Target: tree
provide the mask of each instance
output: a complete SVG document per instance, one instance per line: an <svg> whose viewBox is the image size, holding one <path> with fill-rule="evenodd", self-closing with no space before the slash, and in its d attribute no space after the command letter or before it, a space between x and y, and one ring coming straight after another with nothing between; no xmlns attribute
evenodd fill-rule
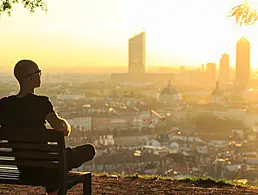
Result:
<svg viewBox="0 0 258 195"><path fill-rule="evenodd" d="M245 25L249 26L254 24L258 19L258 15L257 10L252 7L248 2L248 0L244 0L242 4L235 6L232 8L229 14L229 17L234 18L235 18L237 24L241 25Z"/></svg>
<svg viewBox="0 0 258 195"><path fill-rule="evenodd" d="M243 3L232 8L228 16L232 18L235 18L237 24L243 25L253 25L258 19L258 15L257 10L252 7L248 2L248 0L243 0ZM37 8L39 8L46 12L47 10L47 6L45 2L44 1L46 0L0 0L0 16L4 13L8 13L10 16L14 4L22 3L25 6L23 7L29 9L32 14Z"/></svg>
<svg viewBox="0 0 258 195"><path fill-rule="evenodd" d="M193 124L195 124L198 132L213 132L230 134L233 128L234 129L245 129L247 128L244 123L243 121L238 120L226 117L224 118L223 119L216 116L212 113L201 113L194 118L193 119Z"/></svg>
<svg viewBox="0 0 258 195"><path fill-rule="evenodd" d="M11 15L11 12L14 4L17 4L22 3L24 7L25 8L29 9L31 13L35 13L33 12L38 8L46 12L47 10L47 6L44 0L0 0L0 15L4 13Z"/></svg>

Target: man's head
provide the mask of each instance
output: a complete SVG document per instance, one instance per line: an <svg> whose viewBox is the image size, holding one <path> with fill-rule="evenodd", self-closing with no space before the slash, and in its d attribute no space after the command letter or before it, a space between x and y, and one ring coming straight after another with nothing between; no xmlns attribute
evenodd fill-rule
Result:
<svg viewBox="0 0 258 195"><path fill-rule="evenodd" d="M21 60L15 65L14 70L14 74L16 78L20 84L21 87L31 88L35 89L34 88L40 87L41 81L41 71L36 63L30 60Z"/></svg>

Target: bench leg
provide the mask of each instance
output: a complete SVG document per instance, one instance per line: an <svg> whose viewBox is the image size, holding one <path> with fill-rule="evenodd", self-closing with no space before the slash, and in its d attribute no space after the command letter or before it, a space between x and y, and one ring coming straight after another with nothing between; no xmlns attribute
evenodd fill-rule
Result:
<svg viewBox="0 0 258 195"><path fill-rule="evenodd" d="M83 195L91 195L92 193L92 178L91 173L90 175L86 175L83 180Z"/></svg>
<svg viewBox="0 0 258 195"><path fill-rule="evenodd" d="M58 195L66 195L67 193L67 189L65 188L60 188L58 192Z"/></svg>

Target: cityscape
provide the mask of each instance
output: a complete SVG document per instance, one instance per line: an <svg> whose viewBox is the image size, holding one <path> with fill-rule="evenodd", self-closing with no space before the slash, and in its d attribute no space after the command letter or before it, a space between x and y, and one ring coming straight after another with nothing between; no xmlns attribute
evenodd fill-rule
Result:
<svg viewBox="0 0 258 195"><path fill-rule="evenodd" d="M206 64L201 64L199 68L191 69L181 66L173 70L173 67L161 67L150 73L146 71L145 40L146 31L129 38L128 45L128 73L101 74L95 75L64 73L43 73L42 77L43 83L41 88L37 89L37 93L49 96L57 113L68 120L72 127L72 134L65 139L68 146L74 146L88 142L92 143L96 146L97 152L96 157L79 168L80 171L88 170L95 173L100 172L129 174L133 173L162 175L177 178L192 176L209 176L214 178L239 179L247 179L249 183L257 183L258 163L257 145L258 133L258 96L257 79L255 72L251 72L250 65L250 42L242 36L236 44L236 64L235 69L230 68L230 56L226 53L222 54L218 70L216 63L210 62ZM17 93L18 85L11 75L2 75L0 96L4 97Z"/></svg>
<svg viewBox="0 0 258 195"><path fill-rule="evenodd" d="M1 108L0 167L0 194L44 194L48 195L69 194L156 194L160 195L231 194L257 194L258 178L258 73L258 41L257 36L258 4L253 0L225 1L183 0L179 1L163 0L159 1L141 0L105 0L47 1L43 0L11 1L0 0L0 49L0 104Z"/></svg>

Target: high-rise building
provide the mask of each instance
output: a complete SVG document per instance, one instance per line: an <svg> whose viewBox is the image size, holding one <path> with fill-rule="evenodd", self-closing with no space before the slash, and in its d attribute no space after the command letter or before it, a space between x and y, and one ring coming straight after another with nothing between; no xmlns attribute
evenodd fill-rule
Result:
<svg viewBox="0 0 258 195"><path fill-rule="evenodd" d="M145 73L145 49L146 45L145 36L145 32L143 32L129 39L128 52L129 52L128 57L129 57L128 68L129 74L141 74Z"/></svg>
<svg viewBox="0 0 258 195"><path fill-rule="evenodd" d="M206 75L207 81L211 83L215 83L216 79L216 63L207 63L206 66Z"/></svg>
<svg viewBox="0 0 258 195"><path fill-rule="evenodd" d="M236 47L236 73L235 78L236 84L239 88L244 89L248 87L248 85L250 78L250 43L245 37L241 37L241 39L237 42Z"/></svg>
<svg viewBox="0 0 258 195"><path fill-rule="evenodd" d="M167 80L172 80L175 78L175 74L170 72L169 68L164 69L164 73L147 73L145 70L146 63L145 48L146 40L145 36L145 32L143 32L133 37L128 40L128 73L115 73L111 74L111 81L114 83L123 83L140 84L144 84L144 86L146 82L151 82L155 83L156 81L163 82L167 82Z"/></svg>
<svg viewBox="0 0 258 195"><path fill-rule="evenodd" d="M230 80L230 59L228 54L226 53L224 53L221 57L220 61L219 74L219 81L223 82L221 83L226 82Z"/></svg>

